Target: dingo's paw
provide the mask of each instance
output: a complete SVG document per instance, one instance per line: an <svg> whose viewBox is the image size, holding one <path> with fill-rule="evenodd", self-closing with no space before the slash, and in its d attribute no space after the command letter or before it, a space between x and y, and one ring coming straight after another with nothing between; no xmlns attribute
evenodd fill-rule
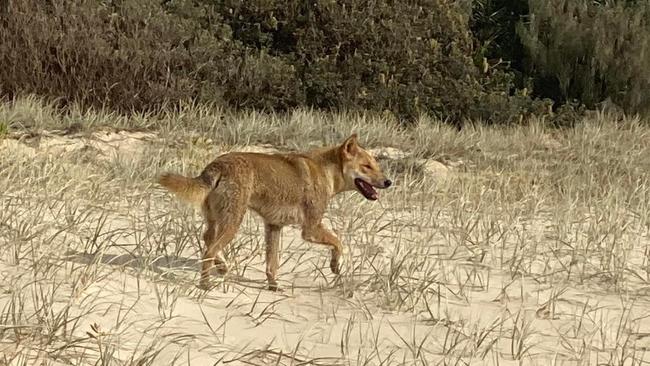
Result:
<svg viewBox="0 0 650 366"><path fill-rule="evenodd" d="M207 291L211 289L212 288L212 284L210 280L206 278L204 279L202 278L199 282L198 286L197 287L202 290Z"/></svg>
<svg viewBox="0 0 650 366"><path fill-rule="evenodd" d="M229 267L224 263L218 263L213 267L216 273L222 276L225 276L229 271Z"/></svg>
<svg viewBox="0 0 650 366"><path fill-rule="evenodd" d="M337 258L332 258L330 262L330 268L332 272L333 273L338 275L339 273L340 275L340 260Z"/></svg>
<svg viewBox="0 0 650 366"><path fill-rule="evenodd" d="M215 270L218 274L223 276L227 274L229 270L229 267L222 252L218 252L214 259L214 266Z"/></svg>

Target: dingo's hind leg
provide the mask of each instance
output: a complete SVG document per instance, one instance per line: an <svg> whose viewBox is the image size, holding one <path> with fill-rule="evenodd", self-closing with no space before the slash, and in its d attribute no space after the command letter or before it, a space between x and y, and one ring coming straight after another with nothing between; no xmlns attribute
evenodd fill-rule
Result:
<svg viewBox="0 0 650 366"><path fill-rule="evenodd" d="M217 264L219 272L223 274L227 272L228 268L223 255L223 250L234 238L243 220L247 207L249 196L248 190L243 189L234 185L223 182L219 187L215 188L208 196L205 202L204 209L204 213L207 227L204 235L205 247L202 263L200 287L205 288L209 288L209 275L213 264Z"/></svg>

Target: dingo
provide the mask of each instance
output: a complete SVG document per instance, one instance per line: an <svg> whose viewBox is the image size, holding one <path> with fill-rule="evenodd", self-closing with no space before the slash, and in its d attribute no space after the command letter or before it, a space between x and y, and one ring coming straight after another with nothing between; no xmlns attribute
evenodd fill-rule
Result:
<svg viewBox="0 0 650 366"><path fill-rule="evenodd" d="M234 152L221 155L208 165L198 177L191 178L169 173L163 174L159 179L159 183L185 201L201 207L206 224L204 236L205 245L199 286L205 289L209 287L210 271L214 263L221 274L225 274L228 270L222 251L234 238L247 209L253 209L265 222L266 259L266 272L269 290L278 290L276 277L279 261L278 247L282 227L288 225L301 225L303 240L331 246L330 267L333 273L339 274L339 262L342 252L342 245L338 238L321 223L329 200L335 195L345 191L356 190L369 200L376 200L379 196L374 188L387 188L391 185L374 158L358 144L357 135L353 134L339 146L318 149L302 153L272 154Z"/></svg>

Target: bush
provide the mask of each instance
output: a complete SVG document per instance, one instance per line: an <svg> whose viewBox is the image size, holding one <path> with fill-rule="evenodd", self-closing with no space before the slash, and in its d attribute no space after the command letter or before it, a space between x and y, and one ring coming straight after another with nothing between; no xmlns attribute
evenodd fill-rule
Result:
<svg viewBox="0 0 650 366"><path fill-rule="evenodd" d="M527 114L546 110L541 102L534 102L524 93L515 92L512 74L506 68L474 63L475 50L469 26L469 11L456 2L423 0L409 2L349 0L345 1L259 0L244 1L226 0L88 0L70 1L13 0L0 9L0 93L6 96L30 93L56 98L63 104L75 102L85 107L100 106L126 111L145 111L191 99L200 102L214 102L227 106L281 111L300 106L330 109L362 109L392 112L400 117L413 118L424 112L457 122L467 118L498 122L518 121Z"/></svg>
<svg viewBox="0 0 650 366"><path fill-rule="evenodd" d="M520 26L519 33L529 55L532 71L536 76L537 91L558 101L571 101L575 99L591 108L608 98L631 113L650 113L650 7L648 1L604 1L598 2L582 0L529 0L530 14L528 21Z"/></svg>
<svg viewBox="0 0 650 366"><path fill-rule="evenodd" d="M517 33L517 29L522 17L529 14L528 0L473 0L472 5L472 15L470 25L475 41L475 57L478 64L485 57L493 63L506 63L519 77L518 83L523 87L522 73L524 69L523 63L525 56L524 48Z"/></svg>
<svg viewBox="0 0 650 366"><path fill-rule="evenodd" d="M529 113L540 106L525 96L511 96L513 87L511 75L501 69L487 68L482 72L473 63L473 41L469 26L469 13L455 2L424 0L413 2L376 1L321 1L317 2L266 0L246 1L227 0L213 3L232 30L234 37L248 47L264 50L286 60L295 67L302 82L305 104L321 108L388 110L402 117L414 117L423 112L458 121L464 118L478 118L490 121L505 122L519 119L523 113Z"/></svg>
<svg viewBox="0 0 650 366"><path fill-rule="evenodd" d="M63 105L73 101L85 107L102 106L126 111L154 109L188 99L226 103L235 99L239 105L266 106L257 104L256 92L277 97L273 106L287 106L283 101L285 89L274 90L273 78L277 78L282 67L281 61L271 68L260 67L251 72L250 64L257 59L263 60L265 65L275 65L262 56L249 54L230 38L230 31L209 8L194 5L189 0L169 1L164 8L155 0L129 1L106 1L84 0L75 2L26 0L15 0L1 13L0 46L0 80L3 94L32 93L57 98ZM254 87L249 87L252 77L261 78Z"/></svg>
<svg viewBox="0 0 650 366"><path fill-rule="evenodd" d="M184 75L169 72L181 68L191 60L182 50L184 40L192 38L192 31L188 29L188 24L177 24L159 12L148 13L157 8L148 6L146 1L142 3L130 2L122 6L105 4L101 7L96 1L64 2L48 2L19 0L11 2L8 11L2 14L2 31L0 35L0 61L4 67L0 70L3 92L11 94L21 92L33 93L59 98L63 102L75 101L85 106L107 104L114 107L139 109L146 105L157 105L165 99L182 98L192 94L193 82Z"/></svg>

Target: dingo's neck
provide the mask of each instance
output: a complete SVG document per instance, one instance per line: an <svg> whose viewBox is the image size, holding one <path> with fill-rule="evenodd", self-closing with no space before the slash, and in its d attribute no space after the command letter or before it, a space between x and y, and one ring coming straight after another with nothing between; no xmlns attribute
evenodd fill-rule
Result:
<svg viewBox="0 0 650 366"><path fill-rule="evenodd" d="M339 147L330 147L328 148L323 148L310 151L308 154L311 158L321 163L330 187L330 197L347 190L343 175L341 158L339 152Z"/></svg>

